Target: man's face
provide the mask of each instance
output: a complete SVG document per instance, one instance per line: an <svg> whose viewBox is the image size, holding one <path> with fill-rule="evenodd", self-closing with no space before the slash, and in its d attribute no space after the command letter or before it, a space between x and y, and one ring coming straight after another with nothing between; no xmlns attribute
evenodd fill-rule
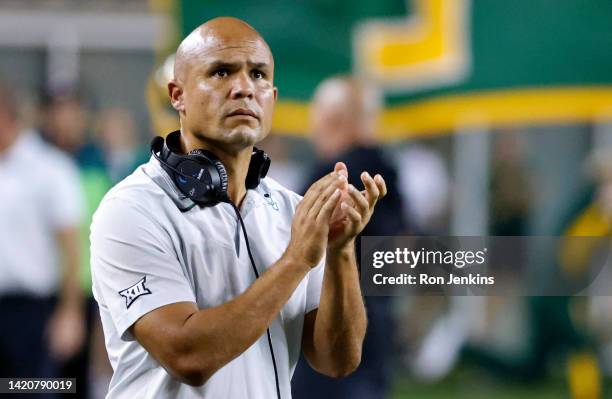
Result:
<svg viewBox="0 0 612 399"><path fill-rule="evenodd" d="M72 151L79 147L85 139L86 127L87 123L86 118L86 113L78 99L70 97L54 99L53 103L48 110L46 123L53 140L59 147L67 151Z"/></svg>
<svg viewBox="0 0 612 399"><path fill-rule="evenodd" d="M219 41L202 49L190 61L185 70L183 82L178 83L182 86L182 119L183 127L194 134L197 138L231 146L235 148L241 148L257 143L270 132L273 109L277 95L277 90L273 84L273 59L267 46L260 40L237 41Z"/></svg>
<svg viewBox="0 0 612 399"><path fill-rule="evenodd" d="M311 128L313 135L313 140L318 157L325 159L331 159L337 156L347 148L354 140L354 128L353 123L359 119L360 115L351 112L351 108L347 105L349 100L343 92L329 92L314 101L311 110Z"/></svg>

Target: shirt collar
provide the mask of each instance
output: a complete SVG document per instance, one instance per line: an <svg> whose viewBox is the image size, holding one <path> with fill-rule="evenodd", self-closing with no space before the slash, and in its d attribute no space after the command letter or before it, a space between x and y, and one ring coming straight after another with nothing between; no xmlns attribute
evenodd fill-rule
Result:
<svg viewBox="0 0 612 399"><path fill-rule="evenodd" d="M183 209L188 209L193 205L193 201L188 198L178 189L173 181L166 171L162 167L159 161L152 155L149 162L144 165L144 172L168 195L178 208ZM262 183L257 188L247 190L245 197L241 205L240 210L243 217L247 215L252 210L266 203L265 193L270 195ZM230 204L220 204L221 206L230 207Z"/></svg>

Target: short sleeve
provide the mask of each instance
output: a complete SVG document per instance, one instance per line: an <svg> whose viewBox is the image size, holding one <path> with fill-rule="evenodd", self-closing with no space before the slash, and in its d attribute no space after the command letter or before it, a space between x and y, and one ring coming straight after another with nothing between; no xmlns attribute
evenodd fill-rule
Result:
<svg viewBox="0 0 612 399"><path fill-rule="evenodd" d="M172 246L169 233L156 221L136 204L119 199L111 199L104 202L95 214L91 228L91 261L94 296L100 305L107 307L119 336L124 340L134 340L128 330L139 318L157 308L177 302L196 302L194 293Z"/></svg>
<svg viewBox="0 0 612 399"><path fill-rule="evenodd" d="M79 226L83 220L85 204L83 190L78 169L74 163L65 158L55 157L56 165L54 168L49 168L50 177L49 182L52 186L46 191L49 199L47 204L51 225L57 229L74 226Z"/></svg>

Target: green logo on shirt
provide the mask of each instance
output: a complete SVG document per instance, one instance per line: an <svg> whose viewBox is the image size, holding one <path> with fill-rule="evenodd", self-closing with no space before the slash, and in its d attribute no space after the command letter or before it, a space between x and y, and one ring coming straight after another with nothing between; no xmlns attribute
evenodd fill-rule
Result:
<svg viewBox="0 0 612 399"><path fill-rule="evenodd" d="M273 199L269 193L265 193L264 196L266 199L267 204L271 206L274 210L279 211L279 207L277 202Z"/></svg>

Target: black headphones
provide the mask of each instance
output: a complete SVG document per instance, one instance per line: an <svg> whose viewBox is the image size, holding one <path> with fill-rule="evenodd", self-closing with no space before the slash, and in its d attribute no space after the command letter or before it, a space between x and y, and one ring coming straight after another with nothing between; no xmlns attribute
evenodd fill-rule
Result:
<svg viewBox="0 0 612 399"><path fill-rule="evenodd" d="M155 137L151 144L151 153L160 163L163 168L173 180L177 188L188 198L201 207L213 206L221 202L228 202L227 187L228 183L226 169L218 158L209 151L201 149L194 149L186 155L180 153L180 131L174 131L165 138L159 136ZM271 161L268 155L262 150L254 147L247 174L245 184L247 189L255 189L266 175L269 169Z"/></svg>

